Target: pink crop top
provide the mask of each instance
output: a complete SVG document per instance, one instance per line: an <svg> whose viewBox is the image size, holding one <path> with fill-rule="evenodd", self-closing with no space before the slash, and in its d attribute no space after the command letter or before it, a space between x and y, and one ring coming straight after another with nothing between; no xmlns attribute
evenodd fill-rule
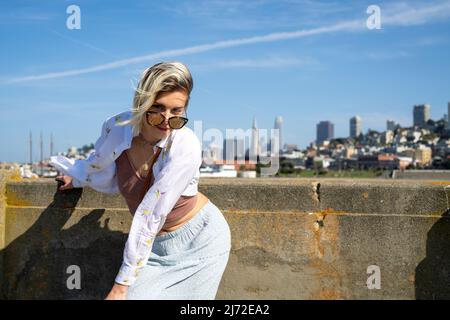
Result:
<svg viewBox="0 0 450 320"><path fill-rule="evenodd" d="M118 184L120 192L125 199L131 213L134 214L145 195L148 190L145 190L145 179L140 176L129 159L127 149L116 159L116 162ZM193 196L180 196L180 197L172 210L166 217L165 223L174 221L184 216L195 207L197 199L197 195Z"/></svg>

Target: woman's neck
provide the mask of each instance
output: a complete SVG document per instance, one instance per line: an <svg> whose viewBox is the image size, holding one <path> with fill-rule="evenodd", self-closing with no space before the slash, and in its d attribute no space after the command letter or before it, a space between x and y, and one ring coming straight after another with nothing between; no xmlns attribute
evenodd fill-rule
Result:
<svg viewBox="0 0 450 320"><path fill-rule="evenodd" d="M153 137L149 137L146 133L141 131L138 137L141 141L143 143L147 145L151 145L153 146L157 144L161 139L156 139Z"/></svg>

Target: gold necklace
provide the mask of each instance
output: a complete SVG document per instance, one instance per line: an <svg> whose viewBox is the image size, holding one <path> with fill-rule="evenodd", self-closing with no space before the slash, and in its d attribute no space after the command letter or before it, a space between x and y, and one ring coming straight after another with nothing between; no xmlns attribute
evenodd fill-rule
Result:
<svg viewBox="0 0 450 320"><path fill-rule="evenodd" d="M153 157L154 151L153 153L153 148L156 144L157 143L153 144L146 140L142 135L142 133L139 133L138 137L143 143L143 147L146 148L148 147L146 146L151 146L152 153L152 157L142 165L140 171L143 169L145 173L148 169L149 171L149 161L150 163ZM140 173L141 175L141 172Z"/></svg>

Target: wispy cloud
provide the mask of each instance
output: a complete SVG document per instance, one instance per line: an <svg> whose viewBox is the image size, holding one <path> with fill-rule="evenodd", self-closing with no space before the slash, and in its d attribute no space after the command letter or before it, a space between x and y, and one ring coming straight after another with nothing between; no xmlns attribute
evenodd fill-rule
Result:
<svg viewBox="0 0 450 320"><path fill-rule="evenodd" d="M448 17L450 12L450 1L441 1L429 5L418 7L414 7L410 4L404 2L391 4L385 9L383 9L382 16L382 23L385 24L397 26L407 26L418 25L436 21Z"/></svg>
<svg viewBox="0 0 450 320"><path fill-rule="evenodd" d="M294 27L310 25L316 25L322 21L326 21L327 16L339 14L352 11L353 7L348 4L344 4L340 1L298 0L199 0L193 1L189 0L164 1L158 6L163 10L173 14L177 18L189 19L194 20L197 24L204 25L210 28L225 30L256 30Z"/></svg>
<svg viewBox="0 0 450 320"><path fill-rule="evenodd" d="M318 61L312 58L307 57L305 58L297 58L275 57L268 57L270 58L251 59L253 58L245 59L240 59L218 60L202 64L194 65L193 64L192 68L201 69L211 69L221 68L225 69L230 68L270 68L283 67L302 66L318 64Z"/></svg>
<svg viewBox="0 0 450 320"><path fill-rule="evenodd" d="M421 47L439 45L444 44L449 42L449 38L444 36L438 35L432 35L430 36L421 37L412 42L411 42L405 45L407 47Z"/></svg>
<svg viewBox="0 0 450 320"><path fill-rule="evenodd" d="M68 36L56 31L57 30L50 29L50 32L56 35L61 38L69 41L82 46L101 53L108 56L112 58L117 58L116 56L109 52L91 44L83 41L78 40Z"/></svg>
<svg viewBox="0 0 450 320"><path fill-rule="evenodd" d="M58 72L53 72L37 75L20 77L16 77L6 81L8 83L17 83L30 81L50 79L73 76L101 71L114 69L137 63L153 61L159 59L166 59L221 49L261 43L265 43L295 39L317 35L337 32L354 31L366 31L365 16L364 19L349 20L336 23L331 25L288 32L277 32L259 36L219 41L211 43L170 50L162 51L146 55L129 58L84 68ZM450 16L450 1L446 1L424 6L413 8L402 6L398 12L394 10L388 10L389 15L382 14L382 21L383 27L388 26L405 26L421 24L435 21Z"/></svg>
<svg viewBox="0 0 450 320"><path fill-rule="evenodd" d="M355 30L363 28L364 22L360 21L348 21L329 26L306 30L302 30L290 32L272 33L267 35L236 39L220 41L212 43L172 50L162 51L152 54L114 61L110 63L102 64L90 67L59 72L54 72L38 75L13 78L7 82L14 83L58 78L78 75L95 72L113 69L136 63L160 59L164 59L214 50L258 43L279 41L304 37L320 34L334 32L341 30Z"/></svg>
<svg viewBox="0 0 450 320"><path fill-rule="evenodd" d="M40 23L54 19L57 17L57 14L50 12L38 11L33 8L23 7L24 8L19 8L14 11L3 10L0 13L0 24L13 24L18 25L16 24L33 23Z"/></svg>
<svg viewBox="0 0 450 320"><path fill-rule="evenodd" d="M402 58L406 58L412 56L412 54L408 52L404 51L400 51L394 52L390 51L386 51L384 52L371 52L367 54L367 58L374 60L389 60Z"/></svg>

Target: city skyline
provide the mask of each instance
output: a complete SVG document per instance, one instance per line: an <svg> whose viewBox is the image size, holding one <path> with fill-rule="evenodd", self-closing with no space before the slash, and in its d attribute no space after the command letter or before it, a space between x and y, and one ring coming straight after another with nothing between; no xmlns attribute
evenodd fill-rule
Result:
<svg viewBox="0 0 450 320"><path fill-rule="evenodd" d="M258 128L257 123L257 118L255 115L252 121L250 141L235 141L235 138L231 139L227 139L224 134L223 145L219 150L222 150L224 159L233 158L229 156L231 145L234 150L235 155L241 158L245 155L238 152L243 150L254 156L256 149L258 155L263 150L270 150L270 143L259 138L259 129L272 129L270 128ZM368 127L364 132L362 126L363 120L360 116L356 115L349 119L349 131L348 135L340 136L334 136L335 128L333 121L327 120L323 120L317 123L316 134L316 139L309 142L307 146L303 147L299 146L299 148L304 150L313 143L320 143L329 139L325 139L318 140L318 136L320 129L320 125L331 125L331 139L346 138L355 138L352 134L352 127L357 126L356 132L364 134L373 129ZM275 118L273 129L280 129L280 149L284 149L284 145L298 145L289 141L283 141L282 126L284 121L283 116L277 115ZM426 115L427 119L437 120L444 119L448 121L450 112L437 119L433 119L428 116L432 106L428 104L418 105L414 105L411 113L413 125L417 117L417 110L419 106L425 106L427 110ZM404 126L393 119L385 119L386 126L385 130L376 130L380 132L384 132L389 130L394 131L397 125L403 128L411 126ZM33 153L39 152L39 157L44 160L48 158L45 152L45 148L43 142L42 129L40 135L40 150ZM53 134L50 132L49 156L57 153L66 152L61 150L52 153L53 145ZM214 145L212 149L218 148L215 143L210 141L209 145L203 145L203 151L211 150L210 145ZM84 146L87 146L94 143L94 141L84 143L79 146L70 146L67 150L75 148L80 149ZM28 143L31 151L32 149L32 133L30 130ZM268 144L266 149L260 147L262 143ZM448 111L450 111L450 101L447 104ZM247 128L234 128L239 129L247 130ZM28 153L29 159L31 159L31 155ZM423 110L419 111L422 115ZM449 122L446 127L449 128ZM352 123L356 120L356 124Z"/></svg>
<svg viewBox="0 0 450 320"><path fill-rule="evenodd" d="M448 106L449 69L450 43L447 36L450 29L450 1L378 1L381 12L381 29L369 30L366 25L368 1L345 1L337 3L304 1L258 2L245 1L215 2L171 1L164 3L137 1L132 4L111 3L106 6L87 1L79 1L82 19L80 31L66 28L67 4L47 1L36 3L24 0L23 7L5 2L0 4L2 11L2 40L0 90L0 162L25 162L29 158L27 140L30 129L36 137L43 130L45 142L52 131L55 152L93 142L98 138L102 122L108 117L131 107L134 86L145 68L161 60L179 60L189 67L195 79L188 114L191 128L195 120L202 120L206 129L247 128L256 114L260 128L272 128L274 116L283 115L283 141L304 148L315 139L315 125L325 118L335 123L335 137L348 136L348 120L356 114L363 118L363 127L381 131L385 130L387 119L393 119L405 127L412 126L410 111L414 104L429 104L431 119L440 119ZM170 27L160 28L167 21L171 21ZM47 144L43 152L48 153Z"/></svg>

